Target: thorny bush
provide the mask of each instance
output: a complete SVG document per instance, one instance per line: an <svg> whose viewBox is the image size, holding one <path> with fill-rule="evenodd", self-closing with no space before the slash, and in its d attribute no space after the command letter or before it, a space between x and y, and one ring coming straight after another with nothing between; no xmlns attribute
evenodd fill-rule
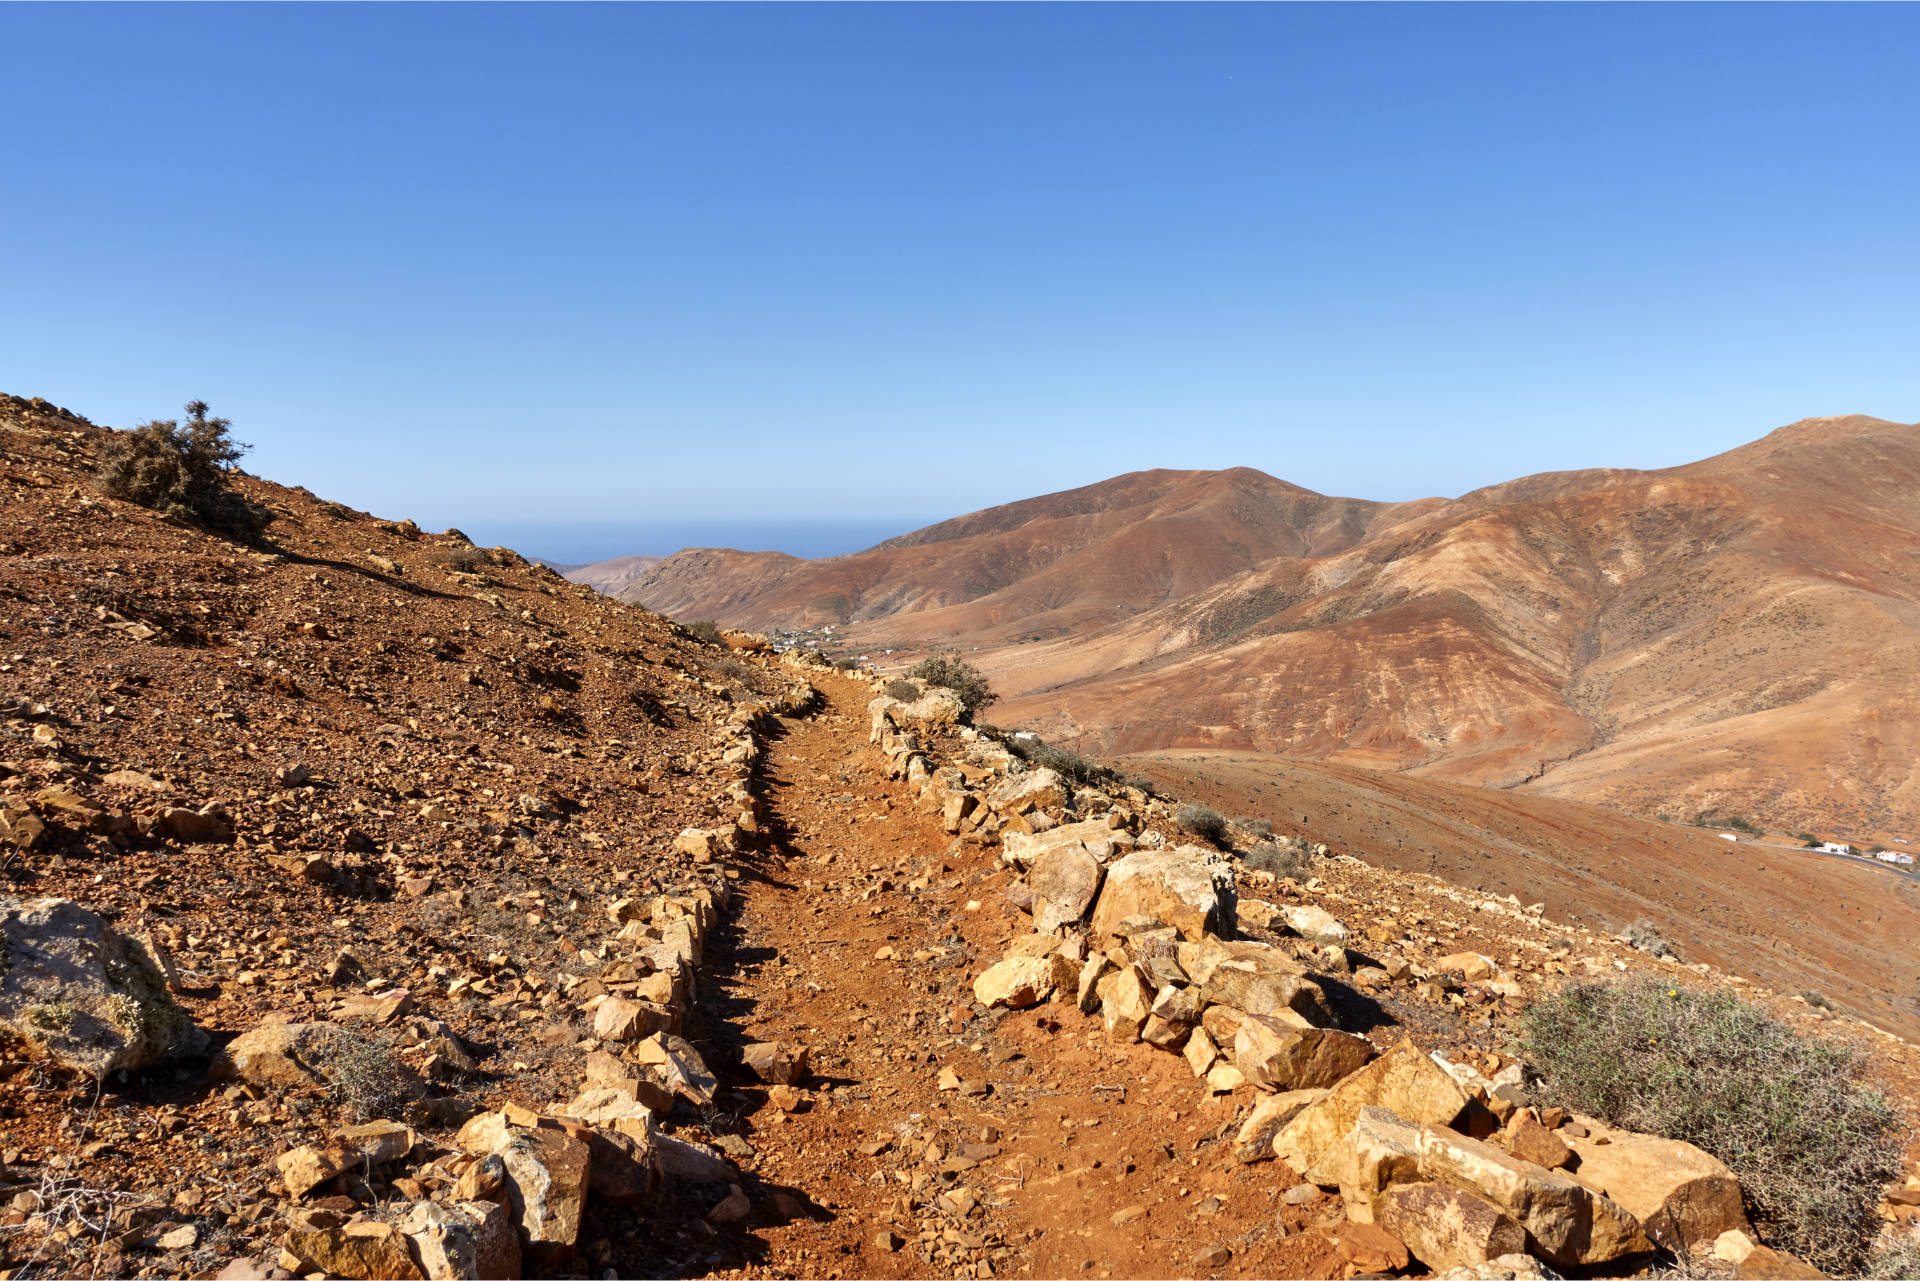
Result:
<svg viewBox="0 0 1920 1281"><path fill-rule="evenodd" d="M1645 980L1623 984L1575 983L1530 1008L1525 1017L1527 1056L1544 1081L1539 1099L1622 1127L1691 1142L1723 1161L1741 1181L1751 1219L1764 1238L1833 1275L1858 1275L1880 1225L1876 1212L1884 1187L1900 1170L1901 1138L1898 1118L1882 1095L1862 1083L1863 1053L1847 1045L1802 1035L1729 993L1702 991Z"/></svg>
<svg viewBox="0 0 1920 1281"><path fill-rule="evenodd" d="M111 496L158 510L168 517L243 538L257 537L273 519L270 511L233 490L228 483L228 474L249 447L231 439L229 419L209 416L207 403L196 400L185 405L187 420L184 426L177 420L155 420L115 436L105 448L99 474L103 490Z"/></svg>

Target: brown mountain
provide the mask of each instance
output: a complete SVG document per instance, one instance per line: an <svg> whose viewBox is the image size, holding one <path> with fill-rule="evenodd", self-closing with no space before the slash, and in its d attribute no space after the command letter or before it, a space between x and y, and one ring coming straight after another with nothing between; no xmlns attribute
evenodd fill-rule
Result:
<svg viewBox="0 0 1920 1281"><path fill-rule="evenodd" d="M1782 825L1877 828L1920 826L1920 427L1856 416L1804 420L1704 462L1653 471L1606 469L1536 475L1458 497L1389 505L1324 497L1252 471L1141 473L960 518L851 556L822 561L704 551L673 556L624 595L664 611L760 628L844 619L858 645L944 644L973 649L1005 697L994 716L1097 753L1203 746L1263 751L1601 801L1645 813L1723 808Z"/></svg>
<svg viewBox="0 0 1920 1281"><path fill-rule="evenodd" d="M605 594L617 596L622 589L651 572L664 559L658 556L632 555L619 557L583 565L553 567L570 581L587 585Z"/></svg>

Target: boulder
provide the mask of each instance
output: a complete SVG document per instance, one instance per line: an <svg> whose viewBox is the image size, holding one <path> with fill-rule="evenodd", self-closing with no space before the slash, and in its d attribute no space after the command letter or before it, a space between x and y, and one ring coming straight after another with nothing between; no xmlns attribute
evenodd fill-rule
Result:
<svg viewBox="0 0 1920 1281"><path fill-rule="evenodd" d="M1480 953L1464 952L1443 957L1434 962L1432 967L1435 973L1453 974L1469 981L1475 981L1496 978L1500 972L1498 965L1490 958Z"/></svg>
<svg viewBox="0 0 1920 1281"><path fill-rule="evenodd" d="M1083 848L1103 865L1112 860L1124 835L1115 831L1101 818L1056 826L1042 832L1028 833L1008 831L1003 839L1003 860L1019 868L1028 868L1049 850L1060 848Z"/></svg>
<svg viewBox="0 0 1920 1281"><path fill-rule="evenodd" d="M608 995L594 1010L593 1035L602 1041L617 1042L637 1041L660 1030L664 1021L660 1013L650 1006L618 996Z"/></svg>
<svg viewBox="0 0 1920 1281"><path fill-rule="evenodd" d="M1425 1267L1437 1271L1488 1264L1505 1256L1526 1253L1526 1233L1519 1223L1488 1200L1473 1193L1435 1183L1419 1182L1390 1186L1373 1206L1375 1221L1398 1237Z"/></svg>
<svg viewBox="0 0 1920 1281"><path fill-rule="evenodd" d="M1451 1077L1408 1039L1335 1085L1326 1098L1301 1112L1275 1139L1274 1152L1303 1176L1319 1161L1323 1153L1352 1129L1363 1107L1380 1107L1407 1121L1452 1126L1469 1108L1469 1099Z"/></svg>
<svg viewBox="0 0 1920 1281"><path fill-rule="evenodd" d="M876 734L884 721L889 719L899 728L925 732L936 731L956 725L965 719L965 707L957 694L943 687L931 687L924 690L918 699L908 702L883 695L871 701L869 707Z"/></svg>
<svg viewBox="0 0 1920 1281"><path fill-rule="evenodd" d="M1095 900L1104 876L1103 866L1082 843L1050 847L1033 862L1026 881L1033 894L1033 917L1036 930L1048 934L1063 926L1079 924Z"/></svg>
<svg viewBox="0 0 1920 1281"><path fill-rule="evenodd" d="M1485 1142L1437 1125L1409 1123L1382 1107L1366 1107L1351 1128L1305 1176L1321 1186L1338 1185L1350 1218L1373 1219L1387 1190L1395 1184L1429 1182L1472 1193L1516 1221L1526 1232L1530 1251L1561 1267L1589 1267L1652 1251L1653 1246L1636 1219L1616 1203L1562 1173L1519 1160Z"/></svg>
<svg viewBox="0 0 1920 1281"><path fill-rule="evenodd" d="M353 1153L359 1159L375 1165L382 1165L401 1158L412 1151L417 1141L416 1131L407 1126L387 1119L369 1123L345 1127L335 1132L333 1142Z"/></svg>
<svg viewBox="0 0 1920 1281"><path fill-rule="evenodd" d="M1062 808L1067 800L1066 786L1059 775L1051 769L1040 768L1007 778L987 794L987 803L995 812L1005 815L1024 813L1035 809L1054 810Z"/></svg>
<svg viewBox="0 0 1920 1281"><path fill-rule="evenodd" d="M1350 934L1343 924L1323 909L1309 905L1290 905L1280 908L1280 915L1293 933L1322 946L1345 946Z"/></svg>
<svg viewBox="0 0 1920 1281"><path fill-rule="evenodd" d="M302 1272L321 1272L340 1277L412 1281L424 1277L409 1249L409 1238L393 1225L373 1220L321 1225L316 1221L290 1227L282 1244L286 1253L292 1255Z"/></svg>
<svg viewBox="0 0 1920 1281"><path fill-rule="evenodd" d="M1152 994L1133 966L1128 965L1100 979L1096 985L1102 1017L1110 1040L1130 1043L1140 1039L1151 1013Z"/></svg>
<svg viewBox="0 0 1920 1281"><path fill-rule="evenodd" d="M1373 1048L1365 1039L1334 1029L1313 1028L1301 1029L1264 1016L1250 1015L1238 1026L1233 1045L1233 1062L1252 1085L1283 1092L1330 1088L1376 1057Z"/></svg>
<svg viewBox="0 0 1920 1281"><path fill-rule="evenodd" d="M136 1069L169 1058L204 1051L208 1039L170 995L162 971L140 942L113 931L100 916L67 899L43 898L31 900L0 899L0 1024L39 1054L66 1068L99 1079L114 1071Z"/></svg>
<svg viewBox="0 0 1920 1281"><path fill-rule="evenodd" d="M781 1041L748 1044L743 1051L743 1063L761 1081L771 1084L795 1084L807 1076L809 1052L805 1046L789 1046Z"/></svg>
<svg viewBox="0 0 1920 1281"><path fill-rule="evenodd" d="M1292 1090L1259 1098L1235 1139L1234 1154L1239 1161L1249 1163L1270 1159L1274 1156L1273 1143L1282 1128L1302 1111L1326 1097L1327 1089L1309 1088ZM1205 1036L1204 1029L1195 1035ZM1205 1073L1202 1067L1195 1075Z"/></svg>
<svg viewBox="0 0 1920 1281"><path fill-rule="evenodd" d="M503 1113L486 1113L472 1119L460 1130L455 1143L466 1152L500 1157L506 1181L507 1204L531 1263L545 1270L570 1258L578 1235L589 1182L589 1149L586 1142L558 1128L523 1128L513 1125Z"/></svg>
<svg viewBox="0 0 1920 1281"><path fill-rule="evenodd" d="M681 1096L697 1107L711 1103L718 1088L717 1079L694 1047L679 1035L662 1032L650 1036L635 1047L634 1058L638 1062L649 1067L671 1093Z"/></svg>
<svg viewBox="0 0 1920 1281"><path fill-rule="evenodd" d="M720 1152L706 1145L664 1134L656 1138L656 1156L660 1173L666 1178L683 1182L707 1184L732 1182L739 1174Z"/></svg>
<svg viewBox="0 0 1920 1281"><path fill-rule="evenodd" d="M1235 891L1231 865L1216 851L1190 846L1138 849L1117 860L1109 868L1093 914L1092 928L1095 936L1122 934L1121 925L1130 918L1153 918L1175 928L1185 939L1194 940L1211 935L1231 936L1235 928Z"/></svg>
<svg viewBox="0 0 1920 1281"><path fill-rule="evenodd" d="M359 1154L339 1144L330 1144L324 1147L304 1145L293 1148L275 1157L275 1166L290 1197L298 1198L359 1164Z"/></svg>
<svg viewBox="0 0 1920 1281"><path fill-rule="evenodd" d="M1456 1267L1436 1274L1434 1281L1556 1281L1561 1275L1547 1268L1530 1255L1519 1252L1500 1256L1483 1264Z"/></svg>
<svg viewBox="0 0 1920 1281"><path fill-rule="evenodd" d="M1749 1231L1739 1181L1724 1164L1694 1145L1676 1140L1618 1130L1606 1130L1592 1122L1595 1133L1585 1138L1566 1136L1565 1144L1579 1160L1570 1177L1607 1197L1637 1217L1654 1241L1681 1255L1695 1242L1713 1241L1728 1231Z"/></svg>
<svg viewBox="0 0 1920 1281"><path fill-rule="evenodd" d="M517 1278L521 1276L520 1242L505 1207L489 1201L462 1201L449 1204L418 1202L399 1226L410 1242L421 1272L431 1281L470 1281L481 1278Z"/></svg>
<svg viewBox="0 0 1920 1281"><path fill-rule="evenodd" d="M1317 1026L1333 1023L1332 1012L1322 989L1303 973L1286 970L1264 958L1234 958L1212 965L1199 985L1202 996L1208 1004L1230 1007L1246 1014L1272 1017L1290 1009Z"/></svg>
<svg viewBox="0 0 1920 1281"><path fill-rule="evenodd" d="M1055 982L1055 968L1051 957L1009 957L993 964L975 980L973 987L976 1000L988 1007L1024 1008L1041 1003L1053 993Z"/></svg>

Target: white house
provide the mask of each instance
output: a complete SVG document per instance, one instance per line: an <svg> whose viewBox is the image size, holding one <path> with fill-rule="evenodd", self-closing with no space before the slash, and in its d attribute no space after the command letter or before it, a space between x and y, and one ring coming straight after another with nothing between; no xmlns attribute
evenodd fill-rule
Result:
<svg viewBox="0 0 1920 1281"><path fill-rule="evenodd" d="M1738 842L1738 835L1731 833L1719 833L1719 838L1731 842Z"/></svg>
<svg viewBox="0 0 1920 1281"><path fill-rule="evenodd" d="M1911 865L1915 862L1913 855L1891 850L1880 852L1876 857L1881 861L1894 864Z"/></svg>
<svg viewBox="0 0 1920 1281"><path fill-rule="evenodd" d="M1831 842L1821 844L1820 849L1825 852L1837 854L1854 854L1853 848L1850 844Z"/></svg>

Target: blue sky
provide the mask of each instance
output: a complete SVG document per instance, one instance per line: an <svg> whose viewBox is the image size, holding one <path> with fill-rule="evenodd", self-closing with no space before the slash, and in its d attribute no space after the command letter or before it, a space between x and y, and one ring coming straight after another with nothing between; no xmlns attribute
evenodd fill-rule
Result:
<svg viewBox="0 0 1920 1281"><path fill-rule="evenodd" d="M1713 453L1804 415L1851 412L1920 419L1920 153L1920 7L1910 5L1380 6L0 6L8 73L0 125L0 385L123 427L204 396L255 444L252 469L387 514L477 529L602 531L567 546L628 552L622 531L927 520L1141 468L1251 465L1319 490L1384 499L1457 492L1543 468L1667 464Z"/></svg>

